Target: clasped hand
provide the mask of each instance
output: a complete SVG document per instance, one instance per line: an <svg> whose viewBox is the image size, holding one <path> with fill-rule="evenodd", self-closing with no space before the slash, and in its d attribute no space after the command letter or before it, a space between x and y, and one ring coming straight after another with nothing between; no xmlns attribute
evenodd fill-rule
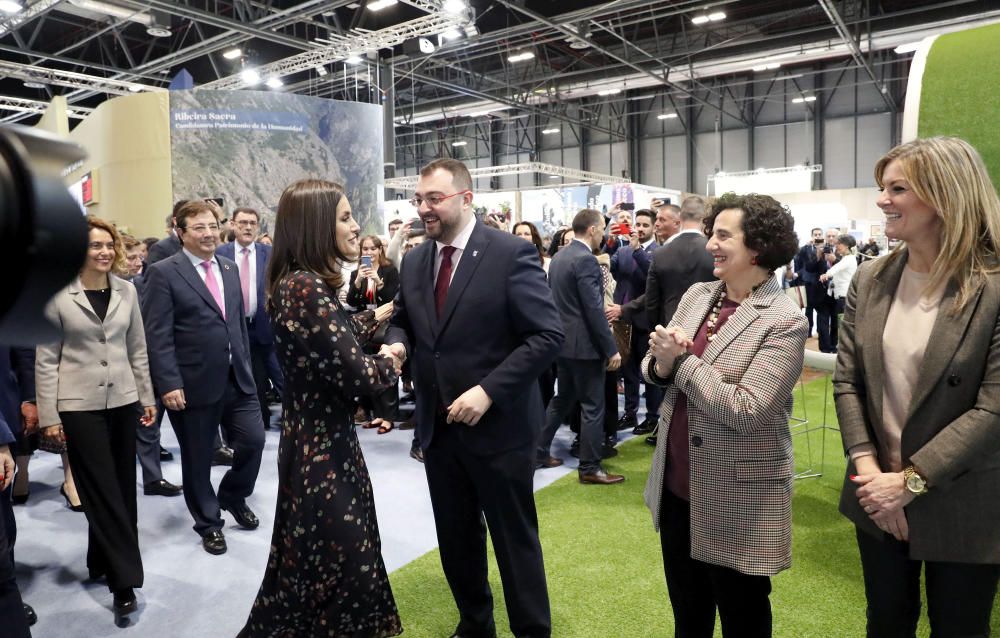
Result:
<svg viewBox="0 0 1000 638"><path fill-rule="evenodd" d="M893 535L899 541L908 541L908 526L904 509L916 496L906 488L904 475L900 472L871 473L851 477L852 481L859 486L856 493L860 505L872 521L882 530Z"/></svg>
<svg viewBox="0 0 1000 638"><path fill-rule="evenodd" d="M650 350L657 363L658 372L662 374L668 373L676 357L687 351L693 343L680 326L665 327L658 324L650 334L649 345Z"/></svg>

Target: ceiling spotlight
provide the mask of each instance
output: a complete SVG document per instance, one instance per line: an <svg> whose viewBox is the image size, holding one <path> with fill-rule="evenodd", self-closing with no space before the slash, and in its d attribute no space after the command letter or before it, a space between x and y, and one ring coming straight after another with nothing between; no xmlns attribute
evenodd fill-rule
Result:
<svg viewBox="0 0 1000 638"><path fill-rule="evenodd" d="M283 83L281 79L276 77L271 77L265 82L266 86L272 89L277 89L283 86Z"/></svg>
<svg viewBox="0 0 1000 638"><path fill-rule="evenodd" d="M612 89L608 89L597 92L599 96L605 96L616 95L621 93L621 89L614 88Z"/></svg>
<svg viewBox="0 0 1000 638"><path fill-rule="evenodd" d="M24 87L34 89L44 89L47 85L41 82L37 81L29 80L25 80L23 83Z"/></svg>
<svg viewBox="0 0 1000 638"><path fill-rule="evenodd" d="M222 55L225 59L233 60L242 57L242 50L238 47L225 51Z"/></svg>
<svg viewBox="0 0 1000 638"><path fill-rule="evenodd" d="M547 135L556 134L560 132L560 128L546 128L541 131L542 135Z"/></svg>
<svg viewBox="0 0 1000 638"><path fill-rule="evenodd" d="M376 0L369 2L366 6L366 8L374 12L380 11L388 7L398 4L398 0Z"/></svg>
<svg viewBox="0 0 1000 638"><path fill-rule="evenodd" d="M133 84L128 87L128 91L135 93L141 92L144 88L142 85L134 84Z"/></svg>
<svg viewBox="0 0 1000 638"><path fill-rule="evenodd" d="M159 38L172 37L172 32L168 27L154 23L151 23L146 30L147 34L153 37Z"/></svg>
<svg viewBox="0 0 1000 638"><path fill-rule="evenodd" d="M803 96L797 97L792 99L792 103L796 104L800 104L806 102L815 102L818 98L814 95L810 95L808 96Z"/></svg>
<svg viewBox="0 0 1000 638"><path fill-rule="evenodd" d="M557 175L548 175L549 179L560 179L561 177Z"/></svg>
<svg viewBox="0 0 1000 638"><path fill-rule="evenodd" d="M441 34L441 38L445 40L455 40L461 37L461 32L456 28L452 28L447 31Z"/></svg>
<svg viewBox="0 0 1000 638"><path fill-rule="evenodd" d="M795 104L800 104L804 102L804 98L800 97L797 97L792 99L792 103Z"/></svg>
<svg viewBox="0 0 1000 638"><path fill-rule="evenodd" d="M320 77L322 77L326 76L328 72L327 71L323 65L319 65L315 67L315 70Z"/></svg>
<svg viewBox="0 0 1000 638"><path fill-rule="evenodd" d="M514 63L529 60L535 58L535 54L530 51L523 51L518 53L509 55L508 62Z"/></svg>
<svg viewBox="0 0 1000 638"><path fill-rule="evenodd" d="M703 14L690 18L693 25L702 25L711 22L715 22L723 20L726 18L726 14L722 11Z"/></svg>
<svg viewBox="0 0 1000 638"><path fill-rule="evenodd" d="M460 147L465 146L467 145L467 141L456 141L451 143L451 146L456 147Z"/></svg>
<svg viewBox="0 0 1000 638"><path fill-rule="evenodd" d="M254 86L260 83L261 79L260 75L256 70L252 69L244 69L240 75L241 79L246 85L250 86Z"/></svg>
<svg viewBox="0 0 1000 638"><path fill-rule="evenodd" d="M768 70L773 70L777 69L781 67L781 63L772 62L770 63L763 63L756 65L752 67L752 71L757 72Z"/></svg>
<svg viewBox="0 0 1000 638"><path fill-rule="evenodd" d="M70 109L66 109L66 115L69 117L75 116L76 115L75 111L74 111Z"/></svg>
<svg viewBox="0 0 1000 638"><path fill-rule="evenodd" d="M23 9L21 2L13 0L0 0L0 12L8 14L15 14L19 12Z"/></svg>
<svg viewBox="0 0 1000 638"><path fill-rule="evenodd" d="M361 57L357 55L352 55L345 59L346 63L354 65L360 65L363 61Z"/></svg>
<svg viewBox="0 0 1000 638"><path fill-rule="evenodd" d="M676 113L664 113L666 114L661 114L657 116L657 120L662 120L678 118L678 114Z"/></svg>
<svg viewBox="0 0 1000 638"><path fill-rule="evenodd" d="M893 49L894 53L899 54L899 55L914 52L920 47L920 42L914 42L910 43L904 44L898 46Z"/></svg>
<svg viewBox="0 0 1000 638"><path fill-rule="evenodd" d="M467 3L463 0L445 0L442 6L442 10L447 13L455 14L464 12L467 8Z"/></svg>
<svg viewBox="0 0 1000 638"><path fill-rule="evenodd" d="M803 98L805 102L813 102L817 100L817 96L807 96Z"/></svg>

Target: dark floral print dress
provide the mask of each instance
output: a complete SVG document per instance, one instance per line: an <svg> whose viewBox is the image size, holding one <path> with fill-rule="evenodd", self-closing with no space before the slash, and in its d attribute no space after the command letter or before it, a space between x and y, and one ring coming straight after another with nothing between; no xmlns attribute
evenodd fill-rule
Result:
<svg viewBox="0 0 1000 638"><path fill-rule="evenodd" d="M246 625L239 635L245 637L331 637L370 638L399 635L402 629L383 560L371 482L352 421L352 397L375 394L395 386L397 378L388 359L364 355L362 345L375 327L371 311L349 317L337 299L336 292L315 274L299 271L284 277L272 311L277 355L285 376L284 413L278 456L278 498L267 570Z"/></svg>

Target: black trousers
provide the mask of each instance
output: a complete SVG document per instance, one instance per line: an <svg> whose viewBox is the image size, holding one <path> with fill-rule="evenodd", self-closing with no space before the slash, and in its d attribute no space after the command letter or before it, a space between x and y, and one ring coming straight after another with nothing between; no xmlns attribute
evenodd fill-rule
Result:
<svg viewBox="0 0 1000 638"><path fill-rule="evenodd" d="M180 446L185 502L195 522L193 529L202 536L222 529L224 523L219 506L233 506L243 503L253 492L260 466L264 441L264 431L257 395L242 393L230 372L222 398L219 402L206 406L190 406L180 411L168 411ZM220 423L228 444L234 451L233 464L221 480L217 496L211 482L211 465L214 442Z"/></svg>
<svg viewBox="0 0 1000 638"><path fill-rule="evenodd" d="M624 385L625 413L637 417L640 400L640 387L645 385L645 412L646 418L658 419L660 405L664 395L664 388L651 384L645 384L642 378L640 367L642 360L648 351L649 331L632 326L630 352L628 359L622 365L622 374Z"/></svg>
<svg viewBox="0 0 1000 638"><path fill-rule="evenodd" d="M157 398L156 403L157 415L154 423L147 427L138 422L135 429L136 437L136 451L142 474L142 481L144 485L162 479L160 455L161 428L164 412L161 399Z"/></svg>
<svg viewBox="0 0 1000 638"><path fill-rule="evenodd" d="M824 292L820 298L816 300L816 317L819 347L821 352L830 353L836 353L838 342L838 330L839 326L836 300Z"/></svg>
<svg viewBox="0 0 1000 638"><path fill-rule="evenodd" d="M105 573L111 590L142 587L144 575L138 542L135 463L136 449L135 425L142 413L138 403L106 410L59 412L67 443L67 451L77 489L88 521L89 533L87 565L91 573Z"/></svg>
<svg viewBox="0 0 1000 638"><path fill-rule="evenodd" d="M575 404L579 402L582 409L582 417L580 439L580 457L579 469L581 473L591 473L600 469L603 447L604 416L605 412L604 387L606 360L567 359L561 357L557 359L558 375L558 388L546 411L545 423L536 453L539 459L549 456L551 444L556 432Z"/></svg>
<svg viewBox="0 0 1000 638"><path fill-rule="evenodd" d="M1000 577L1000 565L972 564L911 560L908 554L908 544L887 535L880 539L860 530L856 530L864 577L867 606L867 638L915 638L921 607L920 574L923 566L926 586L927 609L932 638L984 638L990 635L990 619Z"/></svg>
<svg viewBox="0 0 1000 638"><path fill-rule="evenodd" d="M675 638L709 638L713 636L717 609L721 620L723 637L766 638L771 636L772 621L769 597L771 586L769 577L747 575L732 569L711 564L691 558L690 527L690 504L674 495L664 486L661 505L660 534L666 580L675 622Z"/></svg>
<svg viewBox="0 0 1000 638"><path fill-rule="evenodd" d="M11 499L11 487L7 489L0 491L0 627L5 638L30 638L30 632L23 606L23 602L16 581L13 550L16 537L16 527Z"/></svg>
<svg viewBox="0 0 1000 638"><path fill-rule="evenodd" d="M469 638L489 638L496 635L493 613L493 600L487 577L486 531L488 526L500 573L512 634L518 638L548 638L551 634L550 610L533 493L535 450L531 444L490 455L476 455L466 450L456 431L467 426L457 423L447 424L442 416L436 421L434 438L424 453L425 467L432 504L443 569L460 613L459 630Z"/></svg>
<svg viewBox="0 0 1000 638"><path fill-rule="evenodd" d="M270 411L267 396L268 390L272 385L279 397L283 395L283 376L279 366L273 344L267 345L255 344L251 342L250 346L251 362L251 370L257 390L257 395L263 423L266 427L270 427Z"/></svg>
<svg viewBox="0 0 1000 638"><path fill-rule="evenodd" d="M618 420L618 394L617 389L619 377L619 370L614 371L606 371L604 383L604 397L605 401L604 422L604 434L605 438L613 437L617 440ZM573 433L579 436L581 431L582 413L581 405L577 403L572 409L570 421L570 428Z"/></svg>

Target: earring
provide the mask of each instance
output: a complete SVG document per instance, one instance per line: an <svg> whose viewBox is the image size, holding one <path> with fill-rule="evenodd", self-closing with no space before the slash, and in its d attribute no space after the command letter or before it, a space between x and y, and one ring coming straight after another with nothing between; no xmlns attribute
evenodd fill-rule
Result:
<svg viewBox="0 0 1000 638"><path fill-rule="evenodd" d="M758 260L756 256L753 256L750 261L751 265L758 265Z"/></svg>

